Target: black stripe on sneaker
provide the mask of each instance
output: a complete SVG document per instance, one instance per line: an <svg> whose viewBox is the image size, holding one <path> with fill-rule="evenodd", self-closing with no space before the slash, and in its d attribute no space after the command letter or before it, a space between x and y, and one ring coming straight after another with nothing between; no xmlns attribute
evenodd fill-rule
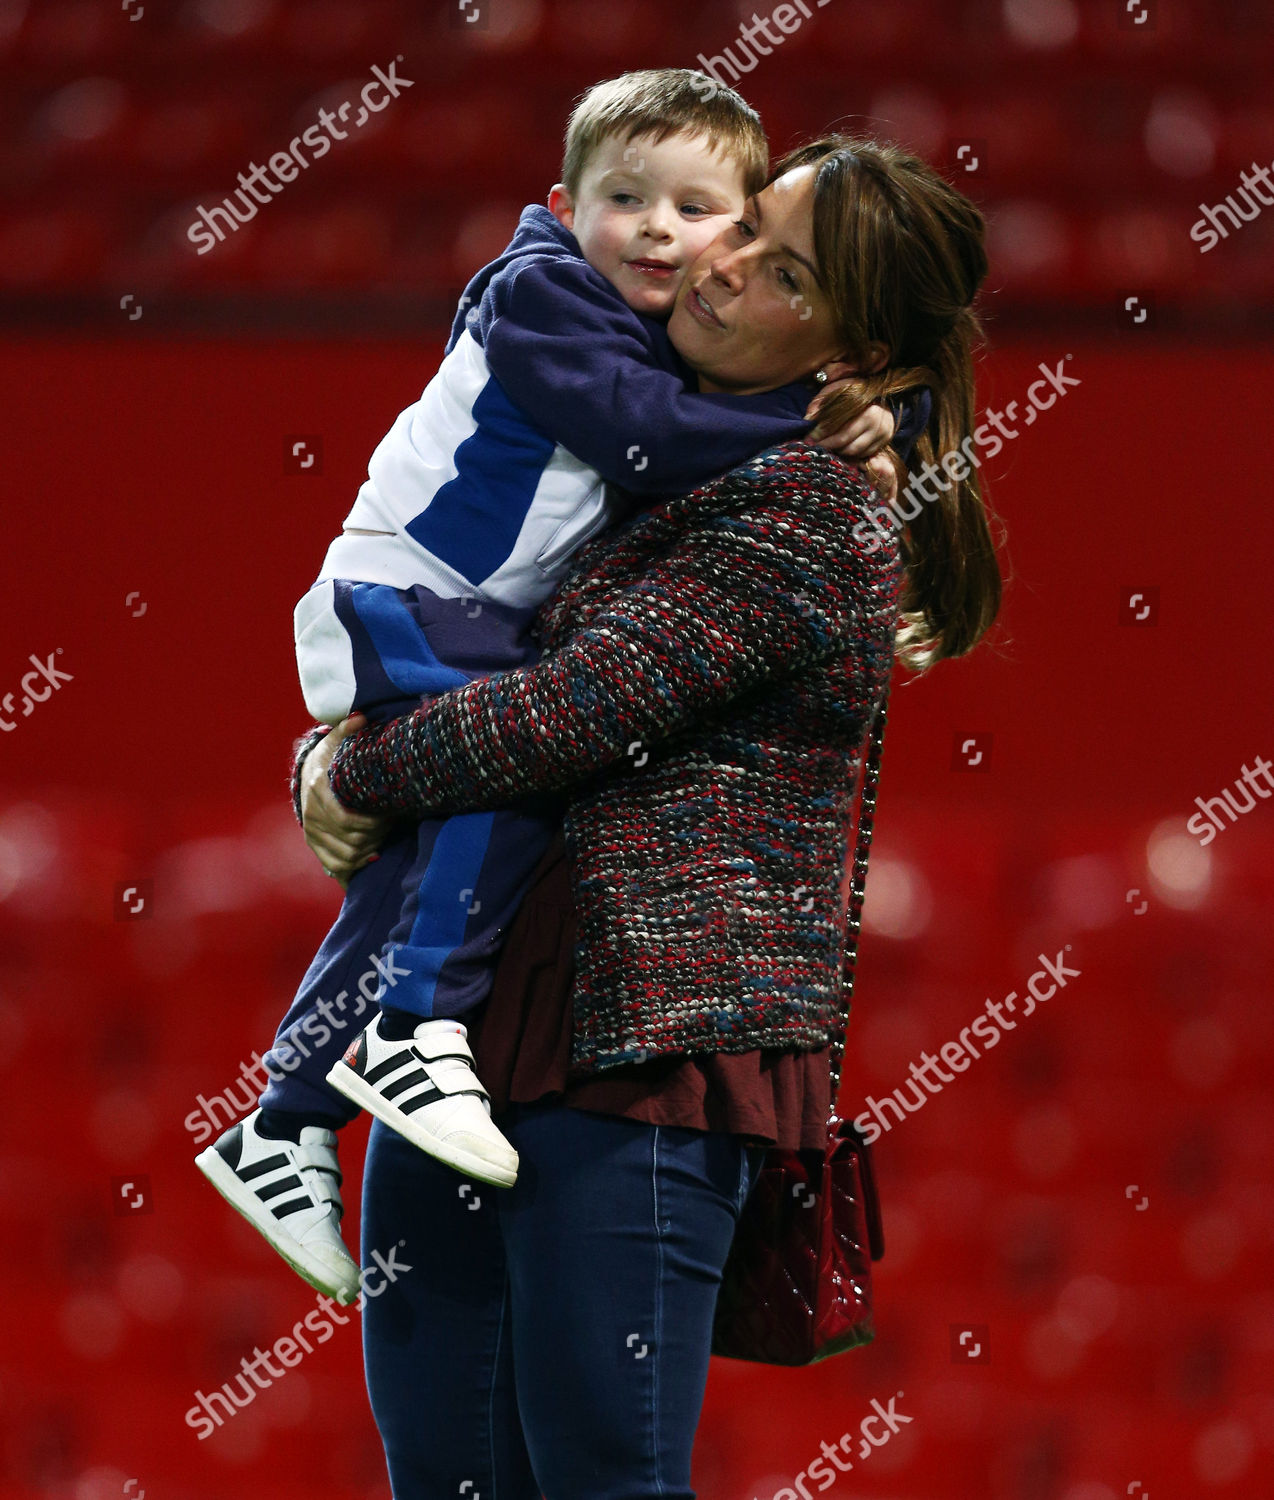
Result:
<svg viewBox="0 0 1274 1500"><path fill-rule="evenodd" d="M438 1089L426 1072L420 1069L414 1069L410 1074L383 1087L379 1091L384 1098L393 1099L410 1089L423 1086L431 1091L431 1096L435 1098L444 1097L442 1090Z"/></svg>
<svg viewBox="0 0 1274 1500"><path fill-rule="evenodd" d="M470 1094L480 1097L487 1097L484 1089L466 1089L447 1093L435 1090L432 1094L423 1094L409 1101L402 1103L397 1107L404 1113L409 1114L438 1098L453 1098L465 1094Z"/></svg>
<svg viewBox="0 0 1274 1500"><path fill-rule="evenodd" d="M281 1220L290 1214L302 1210L311 1209L315 1206L309 1198L303 1199L294 1199L272 1207L270 1211L275 1218Z"/></svg>
<svg viewBox="0 0 1274 1500"><path fill-rule="evenodd" d="M404 1066L411 1066L416 1062L415 1055L409 1051L386 1059L362 1075L365 1081L371 1084L377 1083L380 1079L387 1076L396 1070Z"/></svg>
<svg viewBox="0 0 1274 1500"><path fill-rule="evenodd" d="M237 1169L237 1175L245 1182L249 1182L271 1171L291 1165L290 1159L284 1152L247 1166Z"/></svg>
<svg viewBox="0 0 1274 1500"><path fill-rule="evenodd" d="M301 1190L303 1186L301 1179L296 1173L293 1173L275 1183L259 1187L254 1189L255 1195L264 1201L277 1197L282 1193L293 1190Z"/></svg>

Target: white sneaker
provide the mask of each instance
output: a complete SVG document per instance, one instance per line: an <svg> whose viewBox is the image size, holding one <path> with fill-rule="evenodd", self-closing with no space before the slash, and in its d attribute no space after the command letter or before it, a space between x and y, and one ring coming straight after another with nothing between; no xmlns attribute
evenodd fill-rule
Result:
<svg viewBox="0 0 1274 1500"><path fill-rule="evenodd" d="M196 1165L233 1207L252 1223L280 1255L310 1284L346 1304L360 1292L359 1268L341 1238L339 1225L343 1212L335 1132L316 1126L302 1126L300 1143L261 1136L257 1130L261 1111L259 1107L196 1157Z"/></svg>
<svg viewBox="0 0 1274 1500"><path fill-rule="evenodd" d="M473 1070L473 1058L464 1024L449 1020L423 1020L408 1040L392 1041L382 1037L380 1017L354 1043L326 1077L329 1084L430 1155L465 1174L498 1186L513 1186L517 1175L518 1155L490 1118L489 1096Z"/></svg>

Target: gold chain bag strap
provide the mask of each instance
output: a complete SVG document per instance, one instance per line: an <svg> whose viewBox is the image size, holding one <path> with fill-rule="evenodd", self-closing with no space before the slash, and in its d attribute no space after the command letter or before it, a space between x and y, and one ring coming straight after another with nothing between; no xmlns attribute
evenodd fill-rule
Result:
<svg viewBox="0 0 1274 1500"><path fill-rule="evenodd" d="M844 1042L843 1034L831 1042L831 1109L828 1141L824 1150L770 1148L738 1222L718 1295L711 1353L725 1357L789 1366L809 1364L869 1342L874 1335L871 1264L885 1253L880 1213L868 1144L852 1124L836 1115ZM888 681L868 733L866 763L861 787L848 910L843 981L847 1004L851 1004L889 690Z"/></svg>

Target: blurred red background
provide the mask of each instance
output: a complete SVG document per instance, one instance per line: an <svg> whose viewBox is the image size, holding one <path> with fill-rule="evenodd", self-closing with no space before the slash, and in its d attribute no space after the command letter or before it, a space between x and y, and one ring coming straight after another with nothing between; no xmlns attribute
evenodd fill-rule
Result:
<svg viewBox="0 0 1274 1500"><path fill-rule="evenodd" d="M991 499L1008 526L1006 608L991 643L893 691L842 1109L855 1114L1063 947L1082 975L876 1145L886 1233L874 1344L805 1371L714 1362L695 1460L703 1500L769 1500L882 1399L914 1418L833 1494L1002 1500L1265 1496L1274 1480L1274 1225L1270 904L1274 888L1274 808L1259 803L1203 849L1185 820L1274 749L1268 698L1269 625L1254 577L1274 540L1262 455L1274 276L1269 213L1201 255L1189 226L1274 152L1270 17L1259 5L1140 5L1049 0L861 5L831 4L741 82L780 149L845 117L921 149L987 208L993 261L980 405L1002 409L1059 360L1079 384L984 467ZM290 739L307 724L295 678L290 618L390 421L434 373L458 288L556 178L559 137L573 97L601 76L721 53L750 9L641 3L627 9L503 0L465 32L445 8L215 1L125 9L55 2L0 11L0 311L4 318L5 589L0 699L51 652L70 679L0 736L1 1255L8 1299L0 1363L0 1494L10 1497L389 1495L351 1326L201 1443L183 1414L314 1306L314 1297L216 1197L191 1165L197 1142L183 1121L263 1046L337 905L293 822L284 784ZM219 201L243 170L400 52L415 88L206 258L182 244L191 204ZM344 1150L353 1236L364 1123ZM322 456L303 473L285 463L298 437ZM971 735L986 755L968 770L956 752Z"/></svg>

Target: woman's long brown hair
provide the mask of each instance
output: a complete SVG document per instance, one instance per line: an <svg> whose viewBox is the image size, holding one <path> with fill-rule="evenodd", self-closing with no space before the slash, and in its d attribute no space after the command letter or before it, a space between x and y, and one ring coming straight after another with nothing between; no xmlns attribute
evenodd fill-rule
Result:
<svg viewBox="0 0 1274 1500"><path fill-rule="evenodd" d="M973 351L983 340L981 322L972 305L987 272L984 220L977 206L922 161L890 143L831 134L788 153L771 171L771 180L799 166L814 164L813 235L816 262L847 351L855 363L868 364L867 347L876 341L888 347L887 366L829 397L819 417L833 427L851 419L878 397L927 384L932 394L932 416L914 448L913 464L933 463L962 448L972 454L975 419ZM965 463L969 476L959 481L946 474L936 500L912 503L906 524L899 518L901 552L906 571L896 652L914 670L969 652L995 621L1001 601L1002 581L976 464ZM896 457L902 503L907 474Z"/></svg>

